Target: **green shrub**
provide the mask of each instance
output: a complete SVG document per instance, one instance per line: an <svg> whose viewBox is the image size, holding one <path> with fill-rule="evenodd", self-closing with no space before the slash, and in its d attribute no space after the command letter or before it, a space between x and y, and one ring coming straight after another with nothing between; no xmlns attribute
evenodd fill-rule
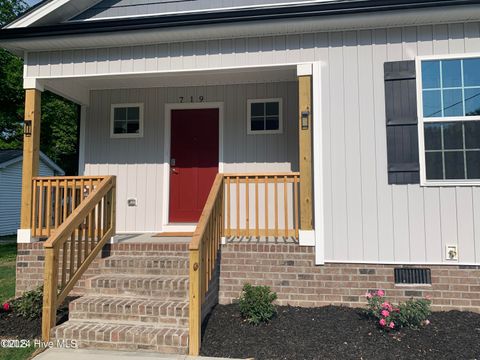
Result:
<svg viewBox="0 0 480 360"><path fill-rule="evenodd" d="M41 317L43 302L43 286L41 286L25 293L19 298L14 300L12 303L14 313L16 313L26 318L33 319Z"/></svg>
<svg viewBox="0 0 480 360"><path fill-rule="evenodd" d="M271 289L267 286L253 286L248 283L244 285L242 294L239 300L239 306L241 314L249 323L256 325L260 324L262 322L267 322L275 316L277 312L275 305L273 303L277 298L277 294L271 291Z"/></svg>
<svg viewBox="0 0 480 360"><path fill-rule="evenodd" d="M410 327L414 328L418 327L424 323L432 313L430 307L431 301L427 299L411 299L407 301L398 305L399 310L397 322L398 320L400 327Z"/></svg>

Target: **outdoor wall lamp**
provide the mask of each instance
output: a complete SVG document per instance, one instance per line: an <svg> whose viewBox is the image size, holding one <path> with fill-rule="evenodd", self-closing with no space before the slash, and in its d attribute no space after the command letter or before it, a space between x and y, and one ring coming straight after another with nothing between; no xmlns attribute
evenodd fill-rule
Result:
<svg viewBox="0 0 480 360"><path fill-rule="evenodd" d="M24 123L24 134L26 137L30 137L32 134L32 120L25 120Z"/></svg>
<svg viewBox="0 0 480 360"><path fill-rule="evenodd" d="M307 107L307 110L301 112L301 126L302 130L308 130L309 126L309 122L310 112Z"/></svg>

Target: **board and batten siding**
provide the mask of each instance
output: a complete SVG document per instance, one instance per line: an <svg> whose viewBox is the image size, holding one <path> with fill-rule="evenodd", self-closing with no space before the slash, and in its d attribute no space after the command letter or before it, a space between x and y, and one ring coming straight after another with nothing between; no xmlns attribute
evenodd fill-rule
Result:
<svg viewBox="0 0 480 360"><path fill-rule="evenodd" d="M0 236L15 234L20 227L21 190L22 180L22 162L18 161L4 168L0 168ZM54 171L41 160L39 164L39 176L54 176Z"/></svg>
<svg viewBox="0 0 480 360"><path fill-rule="evenodd" d="M85 175L117 175L117 232L158 232L162 230L163 220L163 204L167 197L163 192L164 170L165 103L179 103L179 97L189 98L203 96L206 102L224 102L223 139L223 154L224 172L229 173L262 172L283 172L298 171L298 138L297 115L298 92L296 82L274 82L270 83L189 87L104 90L91 92L91 104L87 111L87 118L85 130ZM283 133L267 135L247 135L247 99L261 99L264 98L283 98ZM110 138L110 118L111 104L144 103L144 136L140 138ZM127 198L137 198L137 207L127 207Z"/></svg>
<svg viewBox="0 0 480 360"><path fill-rule="evenodd" d="M476 187L421 187L417 185L388 185L385 112L385 99L383 70L384 62L414 59L416 55L445 54L480 52L480 27L478 22L385 28L381 29L315 33L175 43L119 48L30 53L27 58L27 76L62 76L130 73L148 71L192 70L225 67L269 65L315 61L322 62L321 105L323 140L325 228L316 230L325 233L325 261L398 263L449 263L445 259L445 245L458 243L459 263L466 264L480 263L480 189Z"/></svg>

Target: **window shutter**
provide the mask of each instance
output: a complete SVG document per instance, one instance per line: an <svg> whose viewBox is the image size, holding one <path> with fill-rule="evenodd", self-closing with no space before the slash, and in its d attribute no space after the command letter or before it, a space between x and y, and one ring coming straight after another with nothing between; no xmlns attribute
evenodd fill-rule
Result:
<svg viewBox="0 0 480 360"><path fill-rule="evenodd" d="M419 183L419 169L418 136L417 128L418 124L417 112L416 83L415 61L400 61L396 62L385 62L384 67L385 94L387 140L388 168L388 184L415 184Z"/></svg>

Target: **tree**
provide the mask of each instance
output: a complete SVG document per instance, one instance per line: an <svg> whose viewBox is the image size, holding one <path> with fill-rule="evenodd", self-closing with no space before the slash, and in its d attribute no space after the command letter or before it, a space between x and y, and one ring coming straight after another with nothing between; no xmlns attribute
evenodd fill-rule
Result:
<svg viewBox="0 0 480 360"><path fill-rule="evenodd" d="M78 138L77 134L78 122L78 106L73 103L47 91L42 94L42 118L40 147L43 152L62 167L68 175L76 175L78 158L77 151ZM15 149L22 148L23 134L24 102L23 77L23 61L18 57L0 48L0 149ZM12 21L29 7L23 0L0 0L0 27Z"/></svg>

